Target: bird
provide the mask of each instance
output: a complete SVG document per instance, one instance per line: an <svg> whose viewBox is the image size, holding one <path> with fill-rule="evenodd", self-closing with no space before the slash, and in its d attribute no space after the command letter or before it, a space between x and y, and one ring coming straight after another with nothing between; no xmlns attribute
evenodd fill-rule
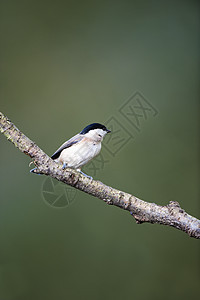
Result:
<svg viewBox="0 0 200 300"><path fill-rule="evenodd" d="M82 131L71 138L62 144L51 157L54 161L63 165L63 169L68 168L75 169L84 175L88 177L93 178L85 174L80 169L89 162L100 153L101 149L101 144L105 135L112 131L108 129L103 125L99 123L93 123L86 126Z"/></svg>

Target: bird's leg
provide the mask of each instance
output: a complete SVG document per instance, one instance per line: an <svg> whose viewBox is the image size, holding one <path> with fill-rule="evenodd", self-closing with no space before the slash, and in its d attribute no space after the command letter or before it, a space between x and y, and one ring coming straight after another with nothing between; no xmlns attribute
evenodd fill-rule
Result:
<svg viewBox="0 0 200 300"><path fill-rule="evenodd" d="M67 166L66 162L65 164L64 162L63 165L62 169L64 170Z"/></svg>
<svg viewBox="0 0 200 300"><path fill-rule="evenodd" d="M92 181L93 179L94 178L90 176L81 171L81 169L77 169L78 172L87 177L91 179Z"/></svg>

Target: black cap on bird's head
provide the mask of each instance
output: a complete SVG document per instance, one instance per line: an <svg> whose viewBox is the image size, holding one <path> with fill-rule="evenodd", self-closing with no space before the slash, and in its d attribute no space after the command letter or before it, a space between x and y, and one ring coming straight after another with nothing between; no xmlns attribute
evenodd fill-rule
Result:
<svg viewBox="0 0 200 300"><path fill-rule="evenodd" d="M93 123L89 125L84 128L80 133L81 134L85 134L87 133L91 130L98 129L102 129L102 130L107 132L108 133L112 132L106 128L107 127L99 123Z"/></svg>

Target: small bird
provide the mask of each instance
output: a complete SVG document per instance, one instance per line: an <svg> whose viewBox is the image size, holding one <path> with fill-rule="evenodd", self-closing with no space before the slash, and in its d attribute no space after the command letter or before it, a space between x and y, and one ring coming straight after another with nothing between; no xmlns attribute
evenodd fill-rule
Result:
<svg viewBox="0 0 200 300"><path fill-rule="evenodd" d="M101 147L101 143L103 139L106 134L112 132L102 124L96 123L92 123L84 128L81 132L74 136L63 144L60 147L51 157L54 160L63 164L63 169L67 168L66 167L75 169L85 175L81 170L81 167L88 163L92 159L100 153Z"/></svg>

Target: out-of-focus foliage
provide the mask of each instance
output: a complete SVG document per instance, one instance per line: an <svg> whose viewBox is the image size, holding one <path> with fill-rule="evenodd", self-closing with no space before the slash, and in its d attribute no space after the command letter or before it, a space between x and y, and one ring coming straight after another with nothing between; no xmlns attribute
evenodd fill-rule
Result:
<svg viewBox="0 0 200 300"><path fill-rule="evenodd" d="M199 217L199 123L199 5L198 1L49 1L9 1L1 0L0 5L1 43L1 67L0 110L5 114L26 134L50 155L55 151L60 144L82 129L86 125L93 122L103 123L111 118L117 119L134 137L114 156L102 151L108 161L98 172L95 178L117 188L134 194L143 199L165 205L171 200L177 201L190 214ZM150 224L137 225L128 213L78 191L71 205L59 209L46 204L42 192L46 177L29 174L29 159L0 136L0 273L0 300L69 299L176 299L194 299L199 293L199 242L174 229ZM134 129L130 122L120 114L119 109L132 93L140 92L159 112L155 117L143 118L140 132Z"/></svg>

